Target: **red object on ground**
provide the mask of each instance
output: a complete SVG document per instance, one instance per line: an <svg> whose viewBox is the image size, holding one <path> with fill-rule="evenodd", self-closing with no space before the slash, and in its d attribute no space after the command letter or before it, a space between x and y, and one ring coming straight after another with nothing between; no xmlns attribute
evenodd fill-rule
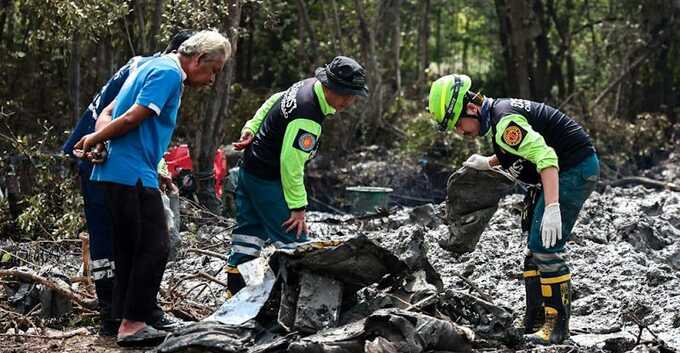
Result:
<svg viewBox="0 0 680 353"><path fill-rule="evenodd" d="M181 145L170 147L164 156L169 172L172 178L177 177L182 170L186 170L193 171L192 161L189 148L187 144L181 144ZM217 198L221 198L222 192L222 181L227 172L227 165L225 156L222 150L218 149L216 152L214 162L213 169L215 176L215 190Z"/></svg>
<svg viewBox="0 0 680 353"><path fill-rule="evenodd" d="M214 159L214 166L213 166L215 177L215 189L218 199L221 199L222 193L222 182L227 172L226 160L225 155L221 149L217 149Z"/></svg>
<svg viewBox="0 0 680 353"><path fill-rule="evenodd" d="M188 146L189 145L183 144L182 145L171 147L168 150L164 155L168 170L172 177L173 178L177 177L181 170L193 170L192 162Z"/></svg>

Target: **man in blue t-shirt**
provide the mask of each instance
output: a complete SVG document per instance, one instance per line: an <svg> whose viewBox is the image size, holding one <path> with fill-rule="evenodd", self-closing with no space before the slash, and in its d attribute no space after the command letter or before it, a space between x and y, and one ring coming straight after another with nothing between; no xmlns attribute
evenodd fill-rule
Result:
<svg viewBox="0 0 680 353"><path fill-rule="evenodd" d="M116 336L120 322L111 317L111 308L113 281L114 276L112 258L111 225L110 216L105 201L105 194L103 188L99 187L98 183L90 181L93 164L88 160L84 159L79 161L79 174L89 237L89 243L91 263L91 269L100 310L100 327L99 334L103 336ZM73 147L84 135L94 132L96 122L99 116L103 116L99 121L106 120L107 112L105 108L115 99L128 76L146 62L161 55L160 51L152 56L137 56L132 58L113 75L94 98L81 117L62 149L65 154L72 156ZM163 329L171 329L179 327L180 321L165 315L157 304L153 315L149 323L156 328ZM177 50L182 43L192 35L195 31L183 30L175 34L171 39L163 54L171 53ZM99 153L105 153L102 143L99 147Z"/></svg>
<svg viewBox="0 0 680 353"><path fill-rule="evenodd" d="M92 173L91 180L101 182L106 189L107 203L111 213L115 280L113 292L113 315L122 318L117 341L120 346L146 345L161 342L167 333L144 324L151 316L167 260L168 252L168 230L160 194L156 167L168 146L174 130L184 84L197 87L212 84L231 52L230 44L224 36L214 31L202 31L193 35L180 46L177 54L169 54L150 60L128 77L115 100L111 122L105 125L97 124L96 131L83 137L74 147L74 154L80 157L91 157L90 150L99 143L109 141L108 158L104 163L96 165Z"/></svg>

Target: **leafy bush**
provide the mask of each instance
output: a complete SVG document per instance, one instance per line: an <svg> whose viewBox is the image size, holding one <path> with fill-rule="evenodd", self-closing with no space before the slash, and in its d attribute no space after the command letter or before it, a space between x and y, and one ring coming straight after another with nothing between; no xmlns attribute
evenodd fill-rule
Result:
<svg viewBox="0 0 680 353"><path fill-rule="evenodd" d="M0 175L4 176L0 182L2 193L0 200L0 235L23 239L47 238L52 239L74 237L83 226L81 215L83 208L82 198L78 194L77 178L68 167L69 161L62 155L46 152L47 146L55 146L59 144L59 136L52 133L52 128L44 122L41 135L14 135L7 122L12 115L3 112L0 116L0 126L4 127L0 135ZM10 191L18 195L17 205L18 215L14 220L9 212L10 202L8 195Z"/></svg>

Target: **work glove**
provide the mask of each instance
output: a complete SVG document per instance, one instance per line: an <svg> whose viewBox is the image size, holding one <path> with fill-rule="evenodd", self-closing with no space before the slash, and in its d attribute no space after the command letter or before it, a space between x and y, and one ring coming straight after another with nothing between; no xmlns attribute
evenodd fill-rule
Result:
<svg viewBox="0 0 680 353"><path fill-rule="evenodd" d="M478 170L490 170L492 169L489 162L492 157L486 157L478 154L474 154L468 158L463 164L463 166L472 168Z"/></svg>
<svg viewBox="0 0 680 353"><path fill-rule="evenodd" d="M562 223L559 203L553 203L545 207L542 220L541 229L542 243L544 248L548 249L554 246L557 242L557 241L562 239Z"/></svg>

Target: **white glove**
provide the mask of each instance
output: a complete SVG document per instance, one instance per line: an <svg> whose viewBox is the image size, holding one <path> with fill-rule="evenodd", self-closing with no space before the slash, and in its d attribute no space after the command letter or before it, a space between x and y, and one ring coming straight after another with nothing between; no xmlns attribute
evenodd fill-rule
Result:
<svg viewBox="0 0 680 353"><path fill-rule="evenodd" d="M545 207L542 220L541 229L542 243L544 248L548 249L554 246L557 242L557 241L562 239L562 223L559 203L553 203Z"/></svg>
<svg viewBox="0 0 680 353"><path fill-rule="evenodd" d="M492 157L486 157L478 154L474 154L468 158L463 164L464 166L479 170L492 170L491 166L489 162Z"/></svg>

